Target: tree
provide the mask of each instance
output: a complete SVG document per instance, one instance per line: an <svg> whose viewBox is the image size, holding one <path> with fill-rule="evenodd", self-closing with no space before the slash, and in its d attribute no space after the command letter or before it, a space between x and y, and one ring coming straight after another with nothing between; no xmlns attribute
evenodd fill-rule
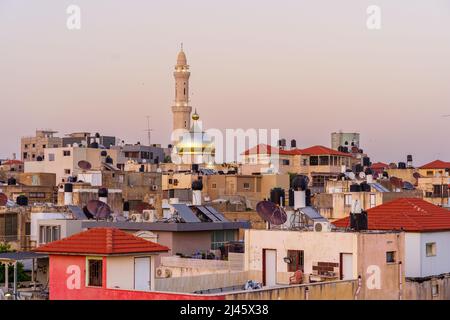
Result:
<svg viewBox="0 0 450 320"><path fill-rule="evenodd" d="M30 281L30 276L26 273L24 269L24 265L18 261L17 266L17 278L18 282L26 281ZM0 243L0 253L11 252L15 252L11 248L10 244L6 243ZM4 265L0 265L0 283L4 283L5 281L5 267ZM13 268L11 267L7 270L9 270L8 276L10 284L11 283L12 283L14 279L14 275Z"/></svg>

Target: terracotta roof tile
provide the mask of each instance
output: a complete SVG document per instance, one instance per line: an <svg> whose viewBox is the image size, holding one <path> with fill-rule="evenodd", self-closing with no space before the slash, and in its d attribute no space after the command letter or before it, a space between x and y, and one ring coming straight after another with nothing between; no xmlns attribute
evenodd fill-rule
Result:
<svg viewBox="0 0 450 320"><path fill-rule="evenodd" d="M322 146L316 145L318 146L314 146L304 149L298 149L298 148L287 150L279 149L279 148L264 144L260 144L256 146L247 150L243 153L244 155L257 154L265 154L269 155L273 154L288 155L331 155L351 157L351 155L347 153L340 152L333 149Z"/></svg>
<svg viewBox="0 0 450 320"><path fill-rule="evenodd" d="M420 169L450 169L450 162L445 162L440 160L437 160L433 161L420 167Z"/></svg>
<svg viewBox="0 0 450 320"><path fill-rule="evenodd" d="M373 208L368 210L368 224L369 230L398 230L402 229L411 232L428 232L450 230L450 211L430 203L422 199L414 198L400 198ZM335 226L344 228L349 226L349 217L332 222Z"/></svg>
<svg viewBox="0 0 450 320"><path fill-rule="evenodd" d="M153 242L142 239L131 234L115 228L93 228L86 231L78 233L66 238L43 245L35 249L37 252L69 254L96 254L109 255L118 254L136 253L167 252L169 248Z"/></svg>

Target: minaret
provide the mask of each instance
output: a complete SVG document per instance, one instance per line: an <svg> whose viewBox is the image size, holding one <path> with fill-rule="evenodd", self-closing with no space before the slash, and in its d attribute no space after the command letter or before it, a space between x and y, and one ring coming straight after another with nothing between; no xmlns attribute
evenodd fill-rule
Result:
<svg viewBox="0 0 450 320"><path fill-rule="evenodd" d="M178 55L177 62L174 73L175 81L175 104L172 108L173 116L173 130L181 129L190 130L190 123L192 107L189 104L189 76L190 78L189 66L187 65L187 61L186 56L183 50L183 45L181 45L181 50Z"/></svg>

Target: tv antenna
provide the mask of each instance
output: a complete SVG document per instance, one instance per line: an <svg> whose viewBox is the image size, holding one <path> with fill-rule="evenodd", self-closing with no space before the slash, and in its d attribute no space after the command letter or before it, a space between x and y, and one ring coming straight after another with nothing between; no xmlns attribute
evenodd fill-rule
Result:
<svg viewBox="0 0 450 320"><path fill-rule="evenodd" d="M151 130L150 123L150 116L146 116L147 120L147 129L145 131L147 132L148 138L148 145L151 146L151 133L153 130L152 128Z"/></svg>

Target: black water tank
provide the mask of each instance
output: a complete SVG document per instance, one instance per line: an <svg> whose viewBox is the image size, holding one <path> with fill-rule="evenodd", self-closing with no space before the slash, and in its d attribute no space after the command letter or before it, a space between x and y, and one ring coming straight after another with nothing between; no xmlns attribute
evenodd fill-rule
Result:
<svg viewBox="0 0 450 320"><path fill-rule="evenodd" d="M359 173L363 171L363 166L360 164L356 164L355 169L355 173Z"/></svg>
<svg viewBox="0 0 450 320"><path fill-rule="evenodd" d="M108 189L106 188L100 188L98 191L98 195L100 199L100 197L107 198L108 196Z"/></svg>
<svg viewBox="0 0 450 320"><path fill-rule="evenodd" d="M90 144L89 147L92 148L98 149L99 148L99 144L96 142L94 142Z"/></svg>
<svg viewBox="0 0 450 320"><path fill-rule="evenodd" d="M107 164L111 164L112 166L113 162L113 159L109 156L107 156L105 160L105 161Z"/></svg>
<svg viewBox="0 0 450 320"><path fill-rule="evenodd" d="M295 203L294 198L294 189L290 188L289 191L289 204L287 204L291 207L294 207Z"/></svg>
<svg viewBox="0 0 450 320"><path fill-rule="evenodd" d="M197 164L192 164L191 169L192 167L192 172L197 173L199 172L199 165Z"/></svg>
<svg viewBox="0 0 450 320"><path fill-rule="evenodd" d="M371 165L370 162L370 158L368 157L363 157L363 166L368 167Z"/></svg>
<svg viewBox="0 0 450 320"><path fill-rule="evenodd" d="M141 165L139 169L139 172L144 172L145 170L145 166L143 165Z"/></svg>
<svg viewBox="0 0 450 320"><path fill-rule="evenodd" d="M299 191L305 191L307 188L309 183L309 179L307 176L301 175L296 175L292 180L291 185L294 190Z"/></svg>
<svg viewBox="0 0 450 320"><path fill-rule="evenodd" d="M408 162L412 162L413 160L412 155L407 155L407 160Z"/></svg>
<svg viewBox="0 0 450 320"><path fill-rule="evenodd" d="M197 181L193 181L191 186L192 190L196 190L196 191L200 190L200 192L203 188L203 184L201 180L195 180Z"/></svg>
<svg viewBox="0 0 450 320"><path fill-rule="evenodd" d="M125 212L129 212L130 210L130 205L128 201L125 201L123 204L123 211Z"/></svg>
<svg viewBox="0 0 450 320"><path fill-rule="evenodd" d="M366 168L365 173L367 175L372 175L373 174L373 170L370 168Z"/></svg>
<svg viewBox="0 0 450 320"><path fill-rule="evenodd" d="M72 183L77 182L77 177L75 176L69 176L67 180L68 182Z"/></svg>
<svg viewBox="0 0 450 320"><path fill-rule="evenodd" d="M280 188L273 188L270 192L270 201L276 204L284 206L285 200L285 193L284 189Z"/></svg>
<svg viewBox="0 0 450 320"><path fill-rule="evenodd" d="M17 197L16 201L17 205L22 206L28 206L28 198L26 196L22 195L21 195Z"/></svg>
<svg viewBox="0 0 450 320"><path fill-rule="evenodd" d="M41 162L43 161L43 157L41 156L37 156L36 159L36 161Z"/></svg>
<svg viewBox="0 0 450 320"><path fill-rule="evenodd" d="M389 176L388 172L386 172L384 171L382 175L384 176L382 177L389 178Z"/></svg>
<svg viewBox="0 0 450 320"><path fill-rule="evenodd" d="M71 183L68 183L64 184L64 192L73 192L73 184Z"/></svg>
<svg viewBox="0 0 450 320"><path fill-rule="evenodd" d="M348 147L343 147L343 151L341 152L348 153L349 153L349 151Z"/></svg>
<svg viewBox="0 0 450 320"><path fill-rule="evenodd" d="M398 169L406 169L406 164L403 162L399 162L398 165Z"/></svg>
<svg viewBox="0 0 450 320"><path fill-rule="evenodd" d="M350 185L350 192L361 192L361 186L358 184L354 184Z"/></svg>
<svg viewBox="0 0 450 320"><path fill-rule="evenodd" d="M338 149L339 152L344 152L344 147L343 146L339 146Z"/></svg>
<svg viewBox="0 0 450 320"><path fill-rule="evenodd" d="M311 191L310 189L306 189L305 194L305 205L308 207L312 206L311 205Z"/></svg>
<svg viewBox="0 0 450 320"><path fill-rule="evenodd" d="M16 179L12 177L11 177L7 180L7 184L10 185L16 185L17 183Z"/></svg>
<svg viewBox="0 0 450 320"><path fill-rule="evenodd" d="M296 142L296 140L294 139L292 139L290 145L291 143L291 148L296 148L297 147Z"/></svg>
<svg viewBox="0 0 450 320"><path fill-rule="evenodd" d="M107 155L107 151L103 150L101 152L101 156L104 157L108 156Z"/></svg>
<svg viewBox="0 0 450 320"><path fill-rule="evenodd" d="M362 193L363 192L370 192L371 190L371 186L366 182L362 182L360 185Z"/></svg>
<svg viewBox="0 0 450 320"><path fill-rule="evenodd" d="M350 227L356 231L367 230L368 228L368 217L366 212L364 211L361 213L355 214L351 213L350 216Z"/></svg>

